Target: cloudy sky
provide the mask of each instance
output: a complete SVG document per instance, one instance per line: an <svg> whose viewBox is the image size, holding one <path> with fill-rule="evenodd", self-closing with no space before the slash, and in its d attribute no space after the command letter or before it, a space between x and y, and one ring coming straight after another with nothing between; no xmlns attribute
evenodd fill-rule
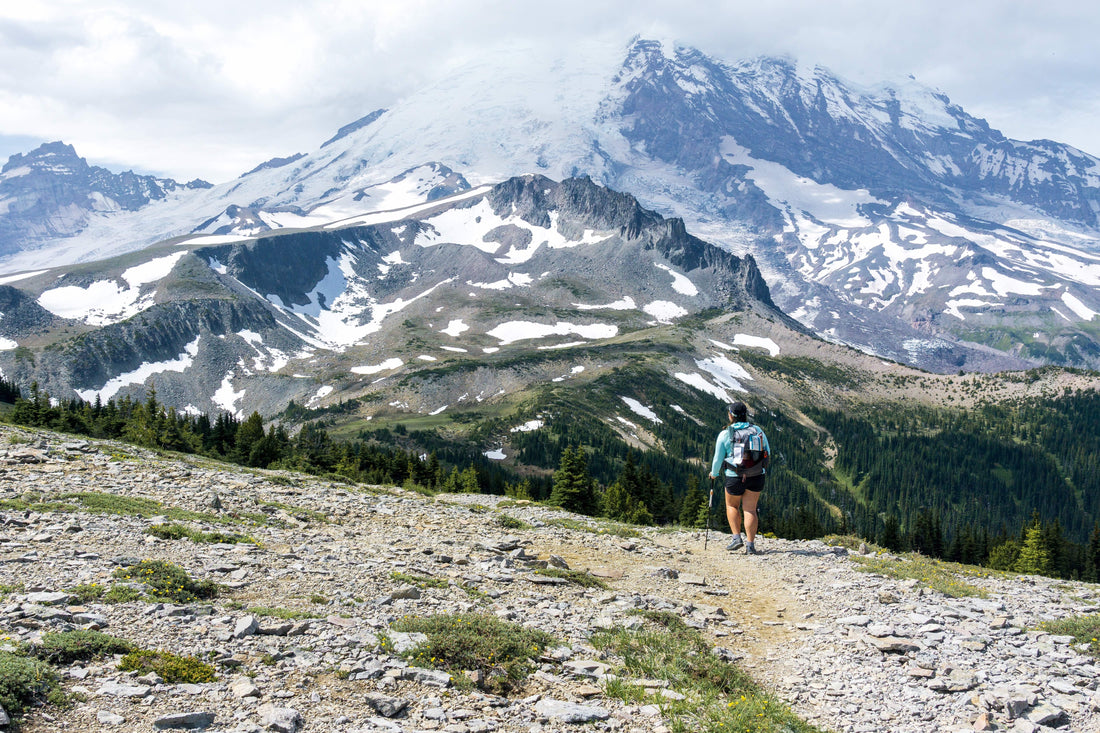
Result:
<svg viewBox="0 0 1100 733"><path fill-rule="evenodd" d="M558 0L538 3L527 0L124 0L37 0L0 5L0 162L49 140L65 140L91 161L117 171L131 168L187 180L198 176L215 183L231 179L272 157L314 150L338 128L376 108L389 106L473 55L489 53L499 44L535 43L564 48L582 35L627 40L635 34L673 39L730 62L761 54L784 54L826 67L858 84L876 84L913 75L1014 139L1052 138L1100 156L1100 7L1074 0L920 0L898 3L875 0L727 0L660 2L653 0Z"/></svg>

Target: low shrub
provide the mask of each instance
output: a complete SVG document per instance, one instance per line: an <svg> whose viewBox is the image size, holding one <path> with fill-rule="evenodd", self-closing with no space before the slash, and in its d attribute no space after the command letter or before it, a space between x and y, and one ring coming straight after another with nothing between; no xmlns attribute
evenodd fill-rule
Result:
<svg viewBox="0 0 1100 733"><path fill-rule="evenodd" d="M157 560L145 560L135 565L117 568L113 573L116 578L144 584L150 588L149 595L158 600L165 600L177 603L188 603L203 599L209 599L217 596L217 584L209 580L197 581L191 578L183 568L173 564Z"/></svg>
<svg viewBox="0 0 1100 733"><path fill-rule="evenodd" d="M161 651L141 650L128 653L120 661L118 669L122 671L134 671L140 674L156 673L167 683L173 684L186 683L196 684L216 681L216 669L194 657L177 655Z"/></svg>
<svg viewBox="0 0 1100 733"><path fill-rule="evenodd" d="M604 589L608 588L607 584L603 581L587 572L569 569L555 568L543 568L535 570L536 574L564 579L569 582L583 587Z"/></svg>
<svg viewBox="0 0 1100 733"><path fill-rule="evenodd" d="M79 629L65 632L49 632L43 635L40 643L32 647L32 655L42 660L55 664L68 664L75 661L83 661L103 656L120 653L124 654L134 650L135 646L127 640L92 630Z"/></svg>
<svg viewBox="0 0 1100 733"><path fill-rule="evenodd" d="M164 540L177 540L186 538L196 543L205 544L213 544L217 543L232 544L247 543L256 544L255 538L234 533L212 532L205 532L174 523L170 524L154 525L146 529L146 533Z"/></svg>
<svg viewBox="0 0 1100 733"><path fill-rule="evenodd" d="M485 614L442 614L428 617L405 617L392 624L391 628L396 631L425 633L429 639L404 654L410 662L442 669L461 675L457 680L461 683L463 671L481 672L481 687L501 694L510 691L532 669L532 662L555 640L550 634L536 629L531 629Z"/></svg>
<svg viewBox="0 0 1100 733"><path fill-rule="evenodd" d="M1040 624L1040 629L1052 634L1073 636L1077 644L1087 644L1087 653L1094 658L1100 658L1100 614L1088 614L1090 615L1077 616L1051 621L1046 621Z"/></svg>
<svg viewBox="0 0 1100 733"><path fill-rule="evenodd" d="M48 664L36 658L23 656L8 652L0 652L0 706L13 718L20 718L27 708L39 701L52 697L59 689L57 672Z"/></svg>
<svg viewBox="0 0 1100 733"><path fill-rule="evenodd" d="M102 599L106 591L105 587L96 583L81 584L66 590L73 595L79 604L83 604L97 601Z"/></svg>

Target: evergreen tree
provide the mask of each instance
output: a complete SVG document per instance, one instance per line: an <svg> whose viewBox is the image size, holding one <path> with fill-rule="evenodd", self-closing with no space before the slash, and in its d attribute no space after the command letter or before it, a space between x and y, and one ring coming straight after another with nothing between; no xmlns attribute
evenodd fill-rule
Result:
<svg viewBox="0 0 1100 733"><path fill-rule="evenodd" d="M558 470L554 474L552 491L549 499L550 503L581 514L594 515L598 509L598 502L594 482L588 473L587 460L583 449L567 447L563 452Z"/></svg>
<svg viewBox="0 0 1100 733"><path fill-rule="evenodd" d="M251 465L249 461L253 446L265 436L262 417L255 410L240 426L236 433L235 443L232 451L229 456L230 460L241 465Z"/></svg>
<svg viewBox="0 0 1100 733"><path fill-rule="evenodd" d="M1086 552L1084 579L1090 582L1097 582L1100 577L1100 522L1095 522L1093 528Z"/></svg>
<svg viewBox="0 0 1100 733"><path fill-rule="evenodd" d="M1014 570L1016 566L1020 551L1020 545L1015 540L1009 539L998 544L994 545L990 551L986 566L996 570Z"/></svg>
<svg viewBox="0 0 1100 733"><path fill-rule="evenodd" d="M707 495L700 489L697 480L689 482L688 489L683 501L678 520L681 525L688 527L700 528L704 525L699 523L700 512L705 510Z"/></svg>
<svg viewBox="0 0 1100 733"><path fill-rule="evenodd" d="M1049 573L1051 565L1050 557L1043 541L1041 525L1034 524L1026 530L1026 537L1020 549L1014 568L1016 572L1041 575Z"/></svg>
<svg viewBox="0 0 1100 733"><path fill-rule="evenodd" d="M893 551L900 551L904 549L900 528L897 518L894 515L890 514L884 518L883 528L878 538L877 544Z"/></svg>

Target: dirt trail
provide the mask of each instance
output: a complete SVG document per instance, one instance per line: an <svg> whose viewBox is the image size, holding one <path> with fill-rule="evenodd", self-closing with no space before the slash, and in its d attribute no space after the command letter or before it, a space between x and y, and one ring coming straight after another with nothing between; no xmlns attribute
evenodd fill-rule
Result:
<svg viewBox="0 0 1100 733"><path fill-rule="evenodd" d="M721 646L735 647L737 652L753 658L774 656L775 648L790 639L794 632L791 623L813 612L791 592L789 579L782 577L777 566L769 564L767 548L757 557L728 552L724 549L730 535L711 531L709 543L702 534L655 535L651 538L657 547L666 550L667 562L660 564L614 543L598 547L570 542L539 546L540 551L560 555L573 569L586 569L602 575L609 571L618 577L606 578L608 585L615 591L668 595L663 591L654 591L654 567L664 566L677 571L683 581L686 576L699 576L706 582L703 586L682 582L677 585L678 595L673 600L689 601L700 606L721 606L736 625L730 632L737 635L718 640ZM712 591L726 591L727 595L715 595Z"/></svg>

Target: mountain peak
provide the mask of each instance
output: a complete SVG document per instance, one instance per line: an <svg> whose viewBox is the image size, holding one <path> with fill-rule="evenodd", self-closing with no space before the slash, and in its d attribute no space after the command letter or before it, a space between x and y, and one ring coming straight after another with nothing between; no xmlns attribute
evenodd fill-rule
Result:
<svg viewBox="0 0 1100 733"><path fill-rule="evenodd" d="M10 156L8 162L0 169L0 173L7 173L23 167L28 167L35 169L50 168L53 172L60 173L86 170L89 166L84 159L78 156L74 147L61 141L46 142L26 154L17 153Z"/></svg>

